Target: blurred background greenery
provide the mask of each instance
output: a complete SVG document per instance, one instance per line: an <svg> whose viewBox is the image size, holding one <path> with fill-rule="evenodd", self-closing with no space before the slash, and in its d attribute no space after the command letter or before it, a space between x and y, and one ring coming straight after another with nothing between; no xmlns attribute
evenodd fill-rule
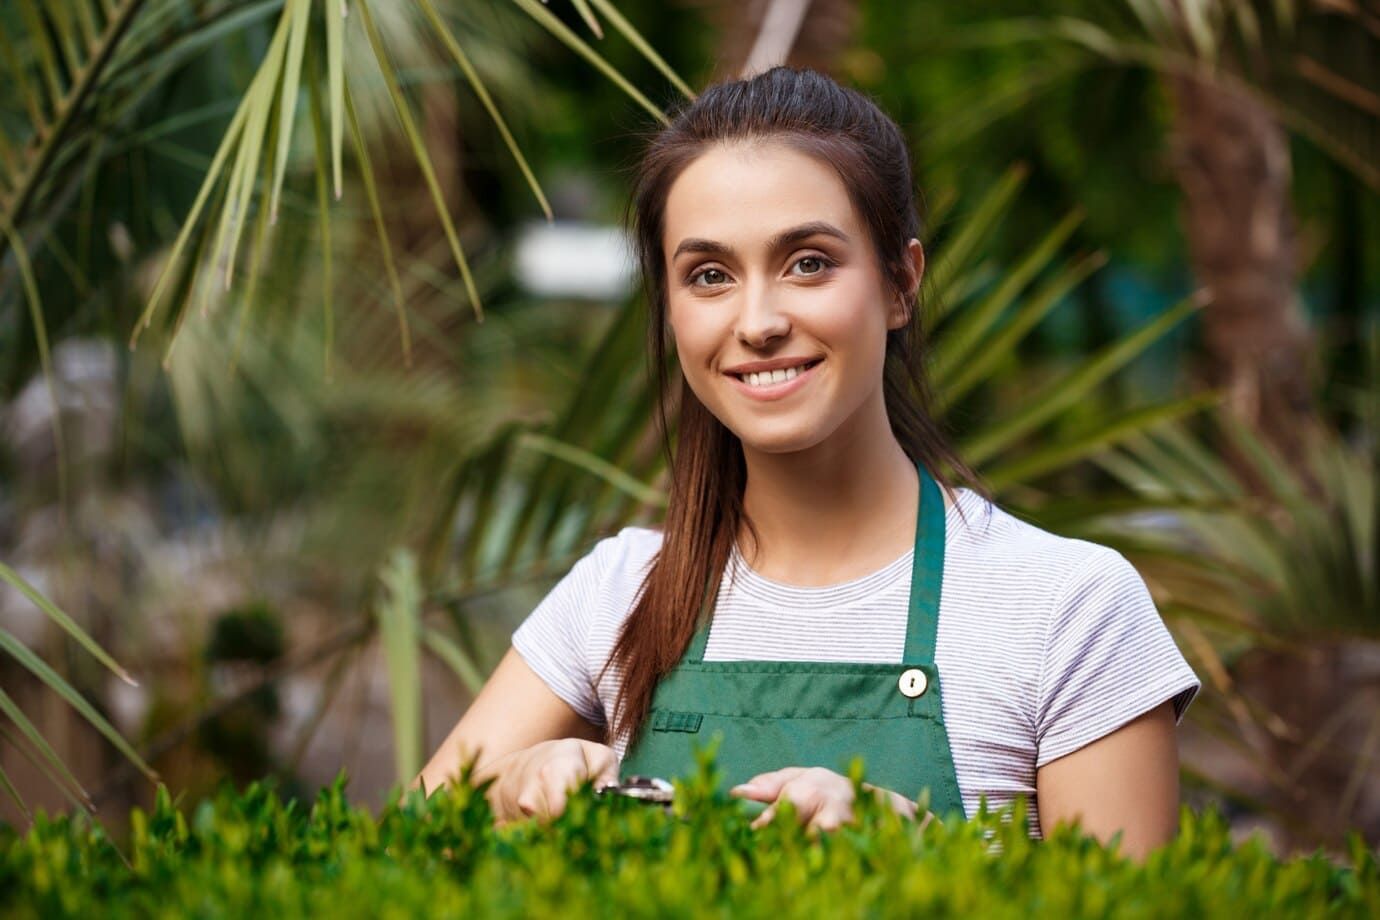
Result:
<svg viewBox="0 0 1380 920"><path fill-rule="evenodd" d="M1185 796L1224 808L1239 835L1262 831L1279 850L1339 845L1349 827L1380 841L1380 322L1380 7L1369 0L886 3L863 0L476 2L472 0L16 0L0 9L0 582L0 817L22 822L33 808L94 808L111 819L152 796L152 775L188 795L266 775L308 793L346 768L355 797L377 801L439 742L542 592L595 540L628 523L655 523L664 501L638 297L619 235L630 165L662 110L706 83L773 61L816 67L874 95L908 133L924 198L933 374L945 421L1005 506L1054 531L1114 544L1136 563L1206 688L1182 730Z"/></svg>

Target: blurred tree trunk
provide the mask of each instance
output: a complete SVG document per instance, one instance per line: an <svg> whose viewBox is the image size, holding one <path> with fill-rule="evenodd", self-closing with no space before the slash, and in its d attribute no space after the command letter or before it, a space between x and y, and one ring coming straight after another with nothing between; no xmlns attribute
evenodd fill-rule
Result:
<svg viewBox="0 0 1380 920"><path fill-rule="evenodd" d="M1206 77L1181 74L1168 80L1173 104L1171 155L1173 169L1183 194L1182 218L1194 275L1213 297L1202 318L1209 365L1204 369L1209 384L1223 390L1230 412L1275 444L1298 468L1304 439L1300 435L1314 418L1309 368L1311 335L1297 301L1298 248L1290 196L1291 162L1287 136L1266 108L1251 96Z"/></svg>
<svg viewBox="0 0 1380 920"><path fill-rule="evenodd" d="M730 2L723 0L682 0L686 6L704 8L706 20L715 28L720 41L716 79L729 79L742 77L756 49L752 72L764 70L778 63L831 72L839 55L851 45L856 29L858 10L856 0L753 0Z"/></svg>

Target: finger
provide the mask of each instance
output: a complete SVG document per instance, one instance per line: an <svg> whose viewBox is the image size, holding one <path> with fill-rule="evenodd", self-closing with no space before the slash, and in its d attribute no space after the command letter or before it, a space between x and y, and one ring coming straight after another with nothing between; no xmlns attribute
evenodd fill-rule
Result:
<svg viewBox="0 0 1380 920"><path fill-rule="evenodd" d="M515 819L534 816L541 810L540 787L534 787L523 790L515 800L520 814L509 816Z"/></svg>
<svg viewBox="0 0 1380 920"><path fill-rule="evenodd" d="M530 784L518 801L526 816L541 819L553 816L553 791L564 787L565 779L569 771L549 763L538 769Z"/></svg>
<svg viewBox="0 0 1380 920"><path fill-rule="evenodd" d="M567 783L558 783L545 788L545 808L543 817L547 819L554 819L564 812L567 802Z"/></svg>
<svg viewBox="0 0 1380 920"><path fill-rule="evenodd" d="M750 823L750 828L755 830L769 823L774 819L776 812L776 806L774 804L769 806L756 818Z"/></svg>
<svg viewBox="0 0 1380 920"><path fill-rule="evenodd" d="M759 801L770 802L776 800L785 784L798 777L806 769L801 767L790 767L756 775L744 783L738 785L729 790L730 794Z"/></svg>
<svg viewBox="0 0 1380 920"><path fill-rule="evenodd" d="M538 776L530 789L525 791L523 796L519 798L518 803L526 817L542 820L546 818L551 814L550 781L544 777Z"/></svg>
<svg viewBox="0 0 1380 920"><path fill-rule="evenodd" d="M596 788L609 784L616 785L619 781L619 761L615 752L607 746L590 743L582 743L581 748L584 759L586 776L592 779Z"/></svg>
<svg viewBox="0 0 1380 920"><path fill-rule="evenodd" d="M890 801L893 810L906 819L915 819L917 810L917 804L913 801L906 798L898 794L892 794Z"/></svg>
<svg viewBox="0 0 1380 920"><path fill-rule="evenodd" d="M831 800L826 792L808 781L796 780L783 786L778 801L782 799L790 801L794 807L800 823L808 825L815 817Z"/></svg>
<svg viewBox="0 0 1380 920"><path fill-rule="evenodd" d="M854 821L854 816L851 806L846 803L835 801L829 803L817 813L812 821L813 825L820 830L827 831L835 830Z"/></svg>

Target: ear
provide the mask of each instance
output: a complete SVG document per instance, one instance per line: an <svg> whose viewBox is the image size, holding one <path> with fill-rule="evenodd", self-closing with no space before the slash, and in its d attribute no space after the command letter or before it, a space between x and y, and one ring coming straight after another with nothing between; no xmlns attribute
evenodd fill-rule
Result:
<svg viewBox="0 0 1380 920"><path fill-rule="evenodd" d="M907 245L906 255L903 260L903 269L906 277L904 296L897 296L888 315L888 328L892 330L902 328L910 321L913 306L916 300L925 268L925 256L923 248L918 239L912 238Z"/></svg>

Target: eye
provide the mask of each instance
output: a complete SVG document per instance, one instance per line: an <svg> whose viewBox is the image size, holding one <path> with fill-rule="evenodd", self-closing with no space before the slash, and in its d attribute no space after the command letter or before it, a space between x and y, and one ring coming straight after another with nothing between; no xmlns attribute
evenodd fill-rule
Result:
<svg viewBox="0 0 1380 920"><path fill-rule="evenodd" d="M793 263L793 269L797 269L796 274L809 276L821 274L833 263L826 258L818 255L808 255L800 258Z"/></svg>
<svg viewBox="0 0 1380 920"><path fill-rule="evenodd" d="M727 282L727 274L720 269L712 267L706 267L691 274L687 280L693 286L713 286Z"/></svg>

